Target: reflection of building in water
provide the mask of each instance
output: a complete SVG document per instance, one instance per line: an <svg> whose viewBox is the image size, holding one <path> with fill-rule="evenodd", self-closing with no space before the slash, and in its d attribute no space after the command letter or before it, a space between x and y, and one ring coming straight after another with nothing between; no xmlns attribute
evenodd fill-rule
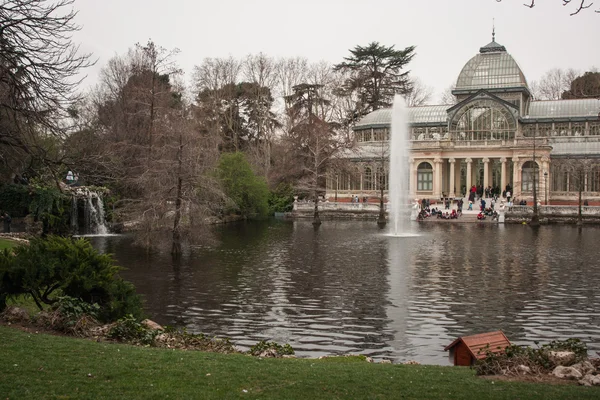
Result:
<svg viewBox="0 0 600 400"><path fill-rule="evenodd" d="M413 197L432 198L463 196L472 185L492 186L504 190L507 184L511 185L513 198L531 198L535 173L538 198L557 201L574 200L578 191L577 173L565 171L565 159L572 157L591 160L600 156L600 99L537 101L533 99L523 72L505 48L493 40L466 63L459 75L453 92L458 104L412 107L408 109L412 151L410 162L410 192ZM355 162L358 172L351 173L331 171L327 186L327 196L347 197L358 195L377 196L381 184L387 190L387 172L381 161L387 157L385 149L389 138L392 109L379 109L366 116L353 128L358 151L347 154L347 158ZM600 164L591 161L584 173L582 188L588 197L600 197Z"/></svg>

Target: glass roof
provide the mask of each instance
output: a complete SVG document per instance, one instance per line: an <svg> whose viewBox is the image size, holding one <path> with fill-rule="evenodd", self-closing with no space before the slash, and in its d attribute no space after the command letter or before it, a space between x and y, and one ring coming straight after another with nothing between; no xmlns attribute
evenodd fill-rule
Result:
<svg viewBox="0 0 600 400"><path fill-rule="evenodd" d="M467 63L463 68L458 78L455 90L464 90L487 89L501 88L528 87L525 77L517 63L510 54L502 51L496 52L487 52L478 54L471 59Z"/></svg>
<svg viewBox="0 0 600 400"><path fill-rule="evenodd" d="M600 99L576 99L574 100L563 100L541 101L533 101L530 105L528 118L534 118L538 119L549 118L589 117L596 117L600 115Z"/></svg>
<svg viewBox="0 0 600 400"><path fill-rule="evenodd" d="M583 155L600 154L600 142L559 142L557 143L551 143L552 147L552 155Z"/></svg>
<svg viewBox="0 0 600 400"><path fill-rule="evenodd" d="M439 105L435 106L430 106L408 107L408 123L414 124L419 123L427 123L431 124L447 122L447 114L446 110L452 106L450 105ZM388 127L391 123L391 109L381 109L370 113L364 117L356 124L354 129L360 129L376 127Z"/></svg>

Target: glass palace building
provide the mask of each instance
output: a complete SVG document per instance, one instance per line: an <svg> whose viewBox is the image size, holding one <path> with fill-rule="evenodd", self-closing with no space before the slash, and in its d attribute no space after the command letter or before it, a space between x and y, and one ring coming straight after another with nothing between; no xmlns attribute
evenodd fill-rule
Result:
<svg viewBox="0 0 600 400"><path fill-rule="evenodd" d="M492 40L466 63L459 75L453 93L457 100L457 104L409 107L408 118L411 152L409 171L409 185L412 198L433 199L463 197L472 185L497 188L502 192L509 183L514 198L532 200L535 174L537 195L540 202L565 203L576 201L580 186L586 200L600 201L600 99L537 101L533 99L523 72L505 47ZM387 190L387 144L389 137L392 109L380 109L367 115L354 126L355 149L344 156L352 167L328 174L326 196L331 200L352 197L378 197L382 186Z"/></svg>

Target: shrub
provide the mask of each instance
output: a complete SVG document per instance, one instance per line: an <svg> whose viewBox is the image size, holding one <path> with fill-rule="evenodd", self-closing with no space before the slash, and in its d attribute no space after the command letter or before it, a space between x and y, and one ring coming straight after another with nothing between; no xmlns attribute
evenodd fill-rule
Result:
<svg viewBox="0 0 600 400"><path fill-rule="evenodd" d="M116 266L110 255L98 253L86 239L76 240L49 235L46 239L33 239L29 245L14 247L14 256L10 256L7 252L0 254L0 292L10 295L25 294L31 295L39 308L43 309L42 304L54 305L58 300L60 295L69 296L91 304L97 303L100 307L98 314L99 318L105 321L117 319L129 313L137 317L141 317L141 301L132 284L121 279L118 275L120 267Z"/></svg>
<svg viewBox="0 0 600 400"><path fill-rule="evenodd" d="M486 353L486 358L478 361L475 366L478 375L519 374L520 366L524 365L530 368L532 372L539 374L549 372L556 367L549 356L550 351L571 351L575 353L576 361L581 361L587 358L587 348L585 344L578 339L573 338L563 341L555 341L537 348L513 345L509 346L501 353L492 353L488 348L483 351Z"/></svg>
<svg viewBox="0 0 600 400"><path fill-rule="evenodd" d="M251 347L248 353L254 356L271 357L281 357L284 355L292 355L295 353L293 349L289 344L281 345L275 342L260 341L255 345Z"/></svg>
<svg viewBox="0 0 600 400"><path fill-rule="evenodd" d="M149 328L140 322L133 315L128 315L118 320L108 333L107 337L117 340L127 342L131 342L135 344L151 345L158 333L158 331Z"/></svg>
<svg viewBox="0 0 600 400"><path fill-rule="evenodd" d="M293 207L294 197L294 189L290 184L282 183L277 186L275 190L270 192L269 199L269 210L270 214L277 212L287 212L292 211Z"/></svg>
<svg viewBox="0 0 600 400"><path fill-rule="evenodd" d="M13 217L24 217L29 214L36 221L42 222L46 232L68 232L69 226L69 213L67 212L71 199L55 186L44 185L37 183L31 183L30 185L12 184L0 185L0 210L6 211Z"/></svg>
<svg viewBox="0 0 600 400"><path fill-rule="evenodd" d="M250 166L243 153L228 153L221 156L218 167L218 173L224 189L225 193L235 205L231 208L238 211L244 217L255 216L266 216L268 212L268 201L269 193L266 181L261 177L255 175Z"/></svg>
<svg viewBox="0 0 600 400"><path fill-rule="evenodd" d="M19 184L5 184L0 186L0 210L8 212L13 217L24 217L28 212L30 200L30 192L28 186Z"/></svg>
<svg viewBox="0 0 600 400"><path fill-rule="evenodd" d="M90 304L78 299L67 296L59 297L57 302L53 304L51 312L42 312L37 315L37 322L50 328L60 331L79 336L88 336L89 330L97 325L98 312L100 308L98 304Z"/></svg>

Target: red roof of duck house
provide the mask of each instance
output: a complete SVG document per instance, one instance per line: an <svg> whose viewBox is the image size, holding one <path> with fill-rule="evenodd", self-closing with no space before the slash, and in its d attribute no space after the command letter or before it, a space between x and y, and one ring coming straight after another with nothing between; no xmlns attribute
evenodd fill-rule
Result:
<svg viewBox="0 0 600 400"><path fill-rule="evenodd" d="M444 351L447 351L462 341L467 347L472 356L476 359L482 359L486 357L486 349L493 353L499 353L503 352L505 348L511 345L511 343L501 330L487 333L461 337L453 341L451 344L444 348Z"/></svg>

